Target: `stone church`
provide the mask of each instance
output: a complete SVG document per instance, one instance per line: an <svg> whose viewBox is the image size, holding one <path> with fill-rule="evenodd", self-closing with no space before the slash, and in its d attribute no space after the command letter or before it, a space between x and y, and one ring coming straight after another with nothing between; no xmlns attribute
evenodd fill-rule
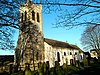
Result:
<svg viewBox="0 0 100 75"><path fill-rule="evenodd" d="M68 65L72 64L74 61L75 60L80 60L81 62L82 56L80 53L80 51L81 49L75 45L69 44L70 43L55 40L44 38L43 34L42 25L42 6L41 4L39 5L33 3L32 1L28 0L27 0L25 4L21 5L20 6L20 28L18 40L14 58L15 58L14 63L16 65L22 69L25 69L25 64L30 64L30 68L33 70L35 70L38 65L39 62L49 62L50 67L54 67L55 63L55 61L59 61L60 65L64 65L62 64L66 63L66 58L68 62Z"/></svg>

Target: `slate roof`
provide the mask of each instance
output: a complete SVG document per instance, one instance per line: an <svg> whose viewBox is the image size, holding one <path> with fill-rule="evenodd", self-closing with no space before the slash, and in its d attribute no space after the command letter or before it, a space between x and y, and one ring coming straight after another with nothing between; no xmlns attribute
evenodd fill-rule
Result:
<svg viewBox="0 0 100 75"><path fill-rule="evenodd" d="M59 41L46 38L44 38L44 42L45 42L54 47L60 47L64 48L75 49L80 50L80 48L78 46L70 44L66 42Z"/></svg>
<svg viewBox="0 0 100 75"><path fill-rule="evenodd" d="M70 44L70 46L74 49L81 50L77 45Z"/></svg>

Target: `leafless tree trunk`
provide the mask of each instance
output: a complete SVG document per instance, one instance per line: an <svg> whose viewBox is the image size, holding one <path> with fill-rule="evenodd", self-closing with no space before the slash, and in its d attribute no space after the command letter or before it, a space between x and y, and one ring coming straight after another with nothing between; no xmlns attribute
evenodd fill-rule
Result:
<svg viewBox="0 0 100 75"><path fill-rule="evenodd" d="M90 26L88 27L87 27L82 35L81 40L83 46L87 49L94 49L99 50L100 48L100 26L96 26L94 29L94 26Z"/></svg>

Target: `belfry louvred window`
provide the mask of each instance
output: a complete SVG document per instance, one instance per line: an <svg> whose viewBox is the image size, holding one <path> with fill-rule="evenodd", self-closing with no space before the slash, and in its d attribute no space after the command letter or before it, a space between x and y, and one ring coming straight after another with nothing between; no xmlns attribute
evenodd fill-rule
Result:
<svg viewBox="0 0 100 75"><path fill-rule="evenodd" d="M35 20L35 13L36 12L32 11L32 20Z"/></svg>
<svg viewBox="0 0 100 75"><path fill-rule="evenodd" d="M23 22L23 13L21 13L21 22Z"/></svg>
<svg viewBox="0 0 100 75"><path fill-rule="evenodd" d="M27 12L25 10L25 22L27 19Z"/></svg>
<svg viewBox="0 0 100 75"><path fill-rule="evenodd" d="M37 22L40 22L39 13L37 13Z"/></svg>

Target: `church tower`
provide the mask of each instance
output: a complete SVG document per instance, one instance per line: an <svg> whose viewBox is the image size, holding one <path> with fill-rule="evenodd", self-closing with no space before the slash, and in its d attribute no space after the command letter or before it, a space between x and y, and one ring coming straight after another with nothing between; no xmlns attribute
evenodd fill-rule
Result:
<svg viewBox="0 0 100 75"><path fill-rule="evenodd" d="M36 69L37 66L38 68L38 64L36 63L43 62L44 60L44 52L43 54L44 50L43 37L42 22L42 6L41 4L39 5L33 3L29 0L27 0L25 4L21 5L20 6L20 28L18 40L16 49L15 54L15 64L22 69L25 69L25 64L29 64L31 69L32 70Z"/></svg>

